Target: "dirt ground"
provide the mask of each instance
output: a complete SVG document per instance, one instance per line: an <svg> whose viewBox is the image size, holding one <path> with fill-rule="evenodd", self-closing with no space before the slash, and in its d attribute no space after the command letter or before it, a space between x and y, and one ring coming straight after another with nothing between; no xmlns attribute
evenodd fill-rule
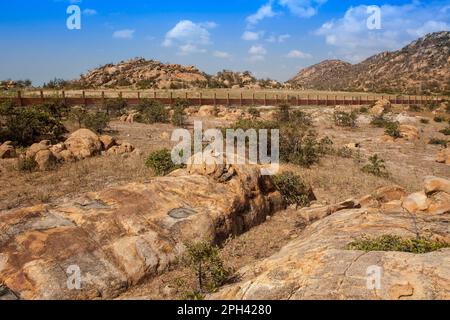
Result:
<svg viewBox="0 0 450 320"><path fill-rule="evenodd" d="M337 149L350 143L360 144L361 161L334 155L325 156L319 164L307 169L293 165L283 165L281 169L294 171L303 177L312 187L320 203L329 204L369 194L379 187L395 184L405 188L409 192L420 190L424 176L432 175L450 178L450 167L436 162L436 155L442 147L429 144L430 138L449 139L438 131L447 127L447 122L438 123L433 121L434 115L429 112L416 113L397 108L395 113L403 123L412 125L420 129L420 139L412 142L400 140L392 143L379 141L385 130L371 126L369 116L360 115L357 128L347 129L336 127L332 121L333 108L303 107L304 111L312 115L315 128L321 137L329 136ZM65 164L52 171L46 172L23 173L14 169L16 165L15 160L0 160L0 211L25 206L56 201L64 197L72 197L78 194L130 182L143 182L152 177L152 171L144 166L146 156L152 151L171 147L170 136L175 127L163 124L148 125L136 123L132 124L114 121L110 123L111 134L121 141L129 142L142 151L142 156L131 156L126 158L119 156L101 156L73 163ZM221 254L228 268L234 270L260 259L270 256L302 232L304 225L296 210L288 210L277 213L266 222L242 235L225 242L221 249ZM149 279L129 290L121 299L139 298L146 299L180 299L180 283L190 285L187 275L187 270L180 266L174 265L170 271L154 279ZM387 178L380 178L361 172L361 168L372 154L378 154L386 163L387 170L391 175ZM219 119L209 118L190 118L188 128L192 126L193 120L202 120L205 128L225 126L226 122ZM420 122L421 118L428 119L428 123Z"/></svg>

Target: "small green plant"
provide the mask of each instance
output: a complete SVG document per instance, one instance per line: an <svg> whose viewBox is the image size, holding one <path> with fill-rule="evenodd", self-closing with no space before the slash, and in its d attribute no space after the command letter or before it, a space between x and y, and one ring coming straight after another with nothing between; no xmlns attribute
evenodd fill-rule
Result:
<svg viewBox="0 0 450 320"><path fill-rule="evenodd" d="M357 250L369 252L374 251L388 251L405 252L419 254L423 254L450 247L449 243L428 240L423 238L411 239L405 239L401 237L393 235L385 235L376 238L372 238L365 236L348 244L346 248L348 250Z"/></svg>
<svg viewBox="0 0 450 320"><path fill-rule="evenodd" d="M186 243L186 251L180 260L185 267L189 268L194 275L197 283L197 289L189 293L185 294L185 298L188 298L198 300L202 300L205 294L215 292L220 287L229 279L231 274L230 270L226 269L222 260L220 257L219 248L206 241L202 241L198 242L192 242Z"/></svg>
<svg viewBox="0 0 450 320"><path fill-rule="evenodd" d="M108 127L109 121L109 117L107 113L103 112L94 112L92 113L86 113L83 118L82 121L82 126L93 131L97 133L101 133Z"/></svg>
<svg viewBox="0 0 450 320"><path fill-rule="evenodd" d="M304 112L299 110L294 110L290 116L290 121L300 126L310 127L313 123L312 119L309 115Z"/></svg>
<svg viewBox="0 0 450 320"><path fill-rule="evenodd" d="M371 125L375 127L381 128L385 128L387 124L387 123L391 122L391 121L385 118L384 115L379 115L381 116L374 116L371 121Z"/></svg>
<svg viewBox="0 0 450 320"><path fill-rule="evenodd" d="M32 172L37 168L37 164L33 158L25 157L23 156L18 158L17 168L19 171L31 173Z"/></svg>
<svg viewBox="0 0 450 320"><path fill-rule="evenodd" d="M353 156L353 150L346 146L339 148L336 152L337 156L341 157L342 158L352 158Z"/></svg>
<svg viewBox="0 0 450 320"><path fill-rule="evenodd" d="M164 105L159 102L152 100L144 100L137 108L140 114L136 117L136 121L138 122L150 124L157 123L169 123L169 114L167 110Z"/></svg>
<svg viewBox="0 0 450 320"><path fill-rule="evenodd" d="M127 101L121 98L116 98L118 99L110 99L106 100L105 106L107 115L112 116L117 116L122 114L123 110L127 108Z"/></svg>
<svg viewBox="0 0 450 320"><path fill-rule="evenodd" d="M174 126L183 127L184 127L186 123L186 119L185 110L189 105L189 102L185 100L181 99L177 99L174 104L173 107L173 115L171 121Z"/></svg>
<svg viewBox="0 0 450 320"><path fill-rule="evenodd" d="M308 206L313 198L313 194L311 188L305 184L302 180L300 176L296 175L292 172L283 172L282 174L274 176L273 179L276 187L282 196L284 202L288 205L295 205L298 207L303 207Z"/></svg>
<svg viewBox="0 0 450 320"><path fill-rule="evenodd" d="M422 111L422 107L418 105L410 105L409 107L409 111L414 112L420 112Z"/></svg>
<svg viewBox="0 0 450 320"><path fill-rule="evenodd" d="M260 111L255 107L253 106L248 109L248 113L251 115L252 119L256 119L256 118L260 117Z"/></svg>
<svg viewBox="0 0 450 320"><path fill-rule="evenodd" d="M85 108L81 107L72 107L69 113L69 119L77 123L78 124L78 128L82 128L83 124L83 122L87 114L87 110Z"/></svg>
<svg viewBox="0 0 450 320"><path fill-rule="evenodd" d="M341 111L336 111L334 114L334 122L336 126L342 127L355 128L356 126L357 113L353 112L350 113Z"/></svg>
<svg viewBox="0 0 450 320"><path fill-rule="evenodd" d="M174 164L172 160L171 153L168 149L161 149L163 150L156 151L151 153L146 160L145 164L154 171L155 175L160 176L166 175L171 172L179 168L180 166Z"/></svg>
<svg viewBox="0 0 450 320"><path fill-rule="evenodd" d="M278 115L278 121L281 122L289 122L290 118L290 105L286 104L283 104L278 107L279 108Z"/></svg>
<svg viewBox="0 0 450 320"><path fill-rule="evenodd" d="M449 136L450 134L450 127L448 127L444 129L439 131L441 133L447 136Z"/></svg>
<svg viewBox="0 0 450 320"><path fill-rule="evenodd" d="M369 108L366 106L362 106L359 110L360 113L365 114L369 112Z"/></svg>
<svg viewBox="0 0 450 320"><path fill-rule="evenodd" d="M390 175L389 174L386 169L385 162L384 160L380 159L378 155L376 154L375 154L368 158L369 163L362 168L361 170L366 173L374 175L378 177L387 177Z"/></svg>
<svg viewBox="0 0 450 320"><path fill-rule="evenodd" d="M430 145L439 145L445 147L447 146L448 142L447 140L435 138L431 138L429 142Z"/></svg>
<svg viewBox="0 0 450 320"><path fill-rule="evenodd" d="M385 126L385 134L395 139L403 137L402 136L400 130L400 124L397 122L387 122Z"/></svg>

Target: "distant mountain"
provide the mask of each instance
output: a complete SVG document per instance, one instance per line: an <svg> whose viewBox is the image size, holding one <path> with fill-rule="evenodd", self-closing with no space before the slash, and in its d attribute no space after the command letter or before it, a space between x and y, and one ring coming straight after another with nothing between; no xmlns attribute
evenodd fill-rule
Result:
<svg viewBox="0 0 450 320"><path fill-rule="evenodd" d="M293 78L287 82L291 87L305 89L351 91L362 91L396 93L450 93L450 32L444 31L430 34L412 43L400 50L393 52L384 52L371 57L358 64L352 64L338 60L328 60L302 70Z"/></svg>
<svg viewBox="0 0 450 320"><path fill-rule="evenodd" d="M241 72L234 72L225 70L214 75L209 75L192 66L184 66L176 64L165 64L158 61L137 58L126 61L123 61L117 64L108 64L92 70L87 73L82 75L79 79L67 82L62 81L62 86L66 87L83 88L114 88L129 87L143 89L178 89L201 88L273 88L282 86L279 82L272 80L258 80L249 71Z"/></svg>

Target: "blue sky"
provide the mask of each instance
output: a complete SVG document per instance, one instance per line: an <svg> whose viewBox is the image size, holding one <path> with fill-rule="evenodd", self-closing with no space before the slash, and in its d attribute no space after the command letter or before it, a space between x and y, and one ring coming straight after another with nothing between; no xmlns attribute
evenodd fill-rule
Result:
<svg viewBox="0 0 450 320"><path fill-rule="evenodd" d="M77 0L12 0L0 2L0 38L2 45L0 52L0 79L30 79L38 85L55 77L73 79L90 69L106 63L115 62L140 56L165 62L193 65L206 72L213 73L223 69L230 69L238 71L249 70L259 77L269 77L284 81L293 76L299 69L326 59L337 58L352 62L358 62L371 55L386 50L395 50L427 33L450 29L450 1L402 1L398 0L365 2L346 0L230 0L224 1L184 0L155 1ZM77 4L81 10L81 30L67 30L67 6ZM378 5L381 10L381 29L371 30L367 29L367 6Z"/></svg>

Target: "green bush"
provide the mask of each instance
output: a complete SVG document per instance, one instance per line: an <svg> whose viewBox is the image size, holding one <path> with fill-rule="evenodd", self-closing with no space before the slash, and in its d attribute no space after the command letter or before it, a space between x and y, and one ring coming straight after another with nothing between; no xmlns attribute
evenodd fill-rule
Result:
<svg viewBox="0 0 450 320"><path fill-rule="evenodd" d="M434 119L434 121L438 123L442 123L443 122L447 120L443 117L441 116L436 116Z"/></svg>
<svg viewBox="0 0 450 320"><path fill-rule="evenodd" d="M440 145L444 147L446 147L448 143L448 141L443 139L433 138L431 138L429 142L430 145Z"/></svg>
<svg viewBox="0 0 450 320"><path fill-rule="evenodd" d="M189 102L187 100L181 99L176 99L173 105L173 109L174 113L172 117L171 121L174 126L184 127L186 123L186 119L185 110L189 106Z"/></svg>
<svg viewBox="0 0 450 320"><path fill-rule="evenodd" d="M107 115L112 116L116 116L121 115L126 108L127 108L127 101L121 98L116 98L118 99L107 99L105 103L105 107Z"/></svg>
<svg viewBox="0 0 450 320"><path fill-rule="evenodd" d="M450 134L450 127L448 127L444 129L439 131L441 133L447 136L449 136Z"/></svg>
<svg viewBox="0 0 450 320"><path fill-rule="evenodd" d="M387 122L385 126L385 134L395 139L403 137L402 136L400 130L400 126L399 122Z"/></svg>
<svg viewBox="0 0 450 320"><path fill-rule="evenodd" d="M169 123L169 114L167 110L164 105L159 102L152 100L145 100L137 107L137 111L139 111L140 115L136 117L136 121L143 123L151 124L156 123Z"/></svg>
<svg viewBox="0 0 450 320"><path fill-rule="evenodd" d="M309 205L314 196L310 187L305 184L302 180L301 177L291 172L285 172L281 174L274 176L273 180L277 189L280 193L286 205L295 205L298 207L304 207Z"/></svg>
<svg viewBox="0 0 450 320"><path fill-rule="evenodd" d="M344 146L336 151L336 155L342 158L352 158L353 156L353 150L348 147Z"/></svg>
<svg viewBox="0 0 450 320"><path fill-rule="evenodd" d="M304 112L299 110L294 110L290 116L290 122L294 123L301 126L305 126L307 127L312 126L313 123L312 120L311 116L310 116Z"/></svg>
<svg viewBox="0 0 450 320"><path fill-rule="evenodd" d="M369 108L366 106L362 106L359 110L359 112L365 114L369 112Z"/></svg>
<svg viewBox="0 0 450 320"><path fill-rule="evenodd" d="M414 112L420 112L422 111L422 107L419 105L410 105L409 107L409 111Z"/></svg>
<svg viewBox="0 0 450 320"><path fill-rule="evenodd" d="M278 107L279 109L278 113L277 118L278 121L283 123L284 122L289 122L290 118L290 105L284 104L283 104Z"/></svg>
<svg viewBox="0 0 450 320"><path fill-rule="evenodd" d="M357 113L353 112L349 113L341 111L337 111L335 112L334 113L334 122L336 126L343 127L355 128L356 126Z"/></svg>
<svg viewBox="0 0 450 320"><path fill-rule="evenodd" d="M27 172L31 173L32 172L37 168L37 164L33 158L30 158L22 156L18 158L17 168L18 170L23 172Z"/></svg>
<svg viewBox="0 0 450 320"><path fill-rule="evenodd" d="M192 273L192 277L196 279L197 289L185 294L185 298L188 298L198 300L202 300L205 294L216 292L229 279L231 274L230 270L226 269L222 260L220 257L219 248L206 241L202 241L198 242L190 242L186 244L186 251L181 260L184 266L190 269Z"/></svg>
<svg viewBox="0 0 450 320"><path fill-rule="evenodd" d="M381 116L374 116L371 121L371 125L380 128L385 128L387 124L391 122L391 121L385 118L384 115L379 115Z"/></svg>
<svg viewBox="0 0 450 320"><path fill-rule="evenodd" d="M449 243L428 240L423 238L413 239L405 239L401 237L393 235L385 235L375 238L363 237L354 241L347 245L347 250L357 250L369 252L374 251L388 251L405 252L419 254L423 254L450 247Z"/></svg>
<svg viewBox="0 0 450 320"><path fill-rule="evenodd" d="M109 117L107 113L103 112L94 112L92 113L86 113L83 118L82 121L82 127L86 128L98 133L102 133L108 126L109 122Z"/></svg>
<svg viewBox="0 0 450 320"><path fill-rule="evenodd" d="M156 151L151 153L146 160L145 164L154 171L155 175L160 176L166 175L175 170L181 167L174 164L171 157L171 153L167 148L162 150Z"/></svg>
<svg viewBox="0 0 450 320"><path fill-rule="evenodd" d="M0 110L0 137L5 140L10 140L17 143L20 146L28 146L36 142L44 140L58 141L59 139L66 131L61 121L51 115L40 107L35 106L25 107L17 107L12 103L8 102L1 105Z"/></svg>
<svg viewBox="0 0 450 320"><path fill-rule="evenodd" d="M378 177L386 177L390 176L386 169L385 162L385 161L379 158L377 154L374 155L368 158L369 162L369 163L362 168L362 171L366 173L374 175Z"/></svg>
<svg viewBox="0 0 450 320"><path fill-rule="evenodd" d="M248 113L252 116L253 119L255 119L259 117L260 117L260 111L255 107L253 106L248 109Z"/></svg>

